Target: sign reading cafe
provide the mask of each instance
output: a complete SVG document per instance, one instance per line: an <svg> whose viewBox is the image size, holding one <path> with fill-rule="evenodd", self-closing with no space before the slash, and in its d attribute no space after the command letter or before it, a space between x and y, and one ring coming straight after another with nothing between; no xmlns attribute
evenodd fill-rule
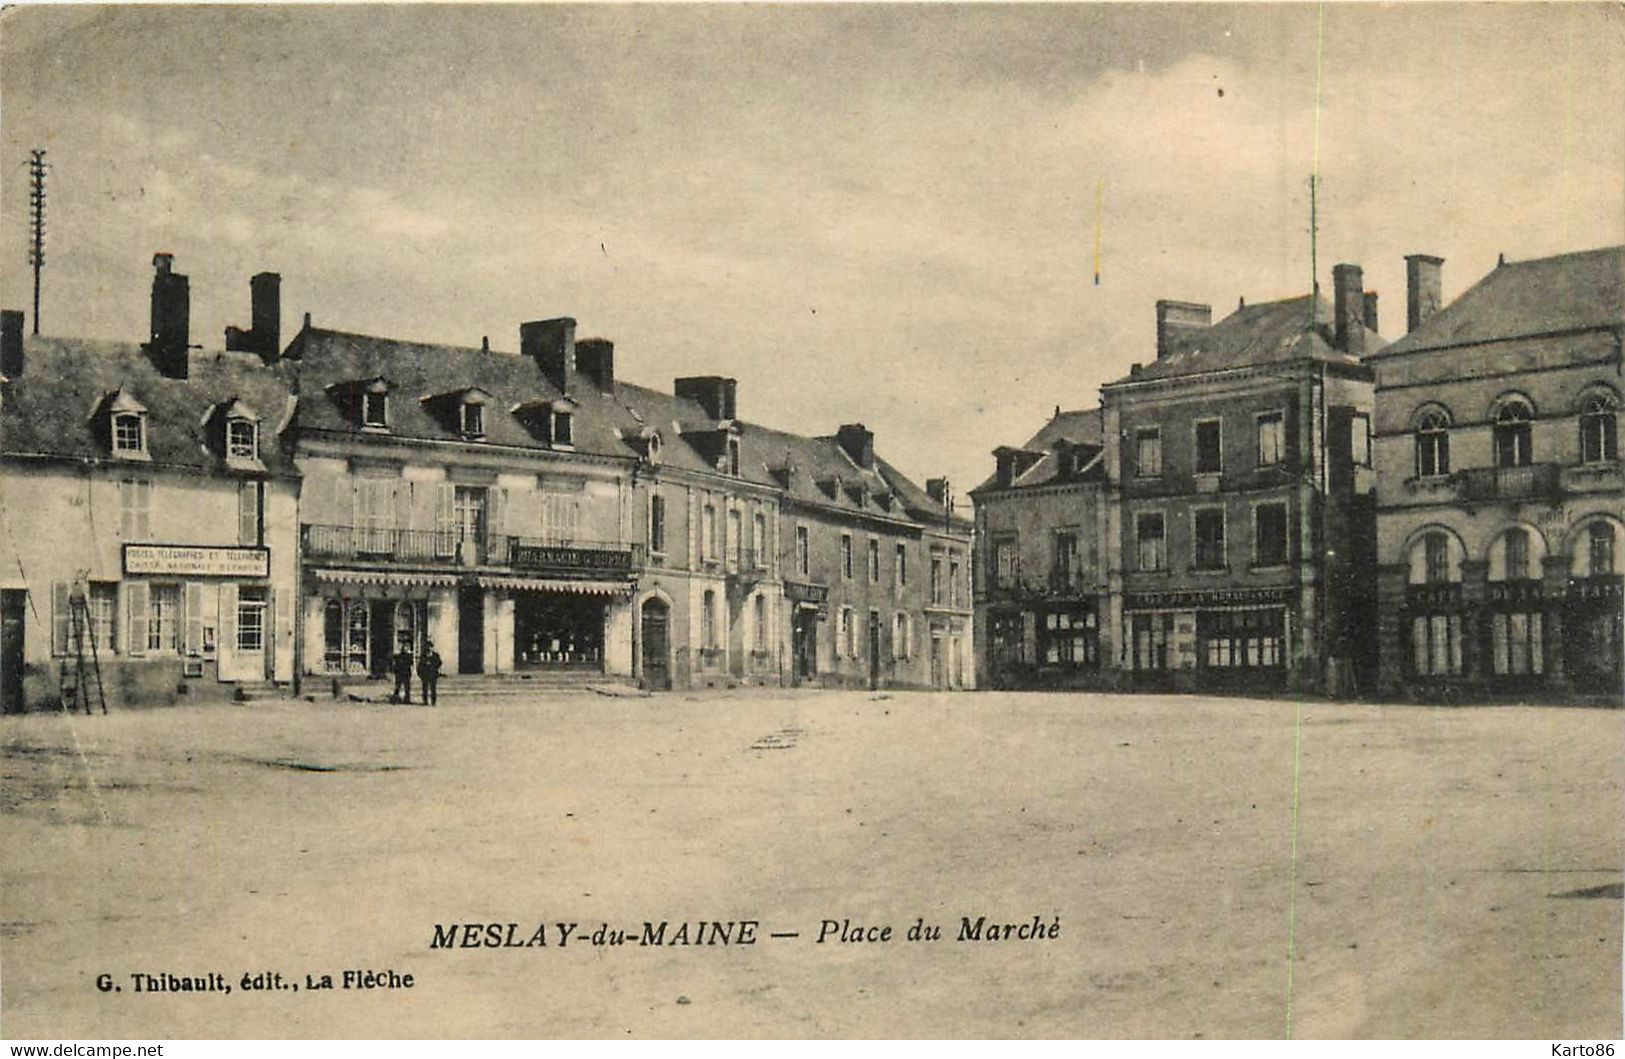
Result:
<svg viewBox="0 0 1625 1059"><path fill-rule="evenodd" d="M269 576L269 549L261 547L194 546L125 544L123 554L125 575L159 575L238 578L264 578Z"/></svg>

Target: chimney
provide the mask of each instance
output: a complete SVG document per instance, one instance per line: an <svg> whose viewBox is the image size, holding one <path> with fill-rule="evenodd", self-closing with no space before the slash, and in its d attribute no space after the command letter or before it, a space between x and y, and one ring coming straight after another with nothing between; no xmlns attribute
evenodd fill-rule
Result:
<svg viewBox="0 0 1625 1059"><path fill-rule="evenodd" d="M575 320L570 316L522 323L520 336L521 354L535 361L544 376L562 393L567 395L573 391L576 359Z"/></svg>
<svg viewBox="0 0 1625 1059"><path fill-rule="evenodd" d="M486 353L490 353L490 344L488 336L482 336L481 348L481 352Z"/></svg>
<svg viewBox="0 0 1625 1059"><path fill-rule="evenodd" d="M251 328L245 331L238 327L228 326L225 333L225 350L256 353L267 363L275 362L280 353L280 274L263 272L251 277Z"/></svg>
<svg viewBox="0 0 1625 1059"><path fill-rule="evenodd" d="M874 470L874 454L873 433L862 424L841 424L836 435L837 443L858 466L867 470Z"/></svg>
<svg viewBox="0 0 1625 1059"><path fill-rule="evenodd" d="M614 374L614 345L612 341L604 338L583 338L576 343L576 364L578 371L590 377L599 390L608 392L613 388Z"/></svg>
<svg viewBox="0 0 1625 1059"><path fill-rule="evenodd" d="M1165 300L1157 300L1156 305L1157 337L1157 358L1161 359L1167 355L1175 339L1184 334L1211 326L1212 318L1211 305Z"/></svg>
<svg viewBox="0 0 1625 1059"><path fill-rule="evenodd" d="M169 378L184 379L188 377L189 315L189 277L172 272L173 254L159 252L153 258L155 270L151 294L150 337L146 350L158 372Z"/></svg>
<svg viewBox="0 0 1625 1059"><path fill-rule="evenodd" d="M1364 298L1362 269L1358 265L1344 263L1333 266L1334 303L1334 344L1338 350L1356 356L1364 355Z"/></svg>
<svg viewBox="0 0 1625 1059"><path fill-rule="evenodd" d="M1378 293L1373 291L1364 291L1363 318L1364 326L1369 330L1376 333L1379 329L1378 322Z"/></svg>
<svg viewBox="0 0 1625 1059"><path fill-rule="evenodd" d="M0 376L12 380L22 377L24 370L23 332L24 322L24 313L19 310L2 310L0 314Z"/></svg>
<svg viewBox="0 0 1625 1059"><path fill-rule="evenodd" d="M954 500L949 479L945 477L927 479L926 484L927 495L946 510L949 514L953 514Z"/></svg>
<svg viewBox="0 0 1625 1059"><path fill-rule="evenodd" d="M679 397L693 400L702 406L710 420L727 420L735 418L736 380L717 376L679 377L674 382L674 392Z"/></svg>
<svg viewBox="0 0 1625 1059"><path fill-rule="evenodd" d="M1443 258L1420 254L1406 255L1407 273L1407 332L1414 331L1441 306Z"/></svg>

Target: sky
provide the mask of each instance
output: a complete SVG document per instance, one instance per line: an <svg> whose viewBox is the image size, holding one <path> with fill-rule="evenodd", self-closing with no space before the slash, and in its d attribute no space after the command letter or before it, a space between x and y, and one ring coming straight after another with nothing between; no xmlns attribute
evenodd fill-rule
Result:
<svg viewBox="0 0 1625 1059"><path fill-rule="evenodd" d="M858 421L875 430L877 451L917 480L947 474L962 492L991 473L991 448L1026 441L1055 409L1094 406L1099 386L1154 358L1154 302L1160 297L1213 304L1218 319L1237 305L1306 293L1311 283L1309 175L1319 173L1317 256L1323 287L1335 262L1362 264L1388 339L1404 333L1404 254L1443 256L1445 297L1458 295L1496 263L1625 242L1625 10L1616 5L716 5L215 7L22 5L0 14L0 305L29 309L27 182L29 149L49 152L43 333L140 341L146 336L152 253L166 250L192 282L192 341L220 349L227 324L249 325L248 276L263 269L282 273L284 342L308 311L318 327L516 351L521 321L572 315L585 335L614 339L618 377L667 389L679 374L737 377L741 419L815 435Z"/></svg>

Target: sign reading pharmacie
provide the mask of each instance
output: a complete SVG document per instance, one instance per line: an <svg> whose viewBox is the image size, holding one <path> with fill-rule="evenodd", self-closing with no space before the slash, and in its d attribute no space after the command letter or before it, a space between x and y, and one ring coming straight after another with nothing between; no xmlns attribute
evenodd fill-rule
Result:
<svg viewBox="0 0 1625 1059"><path fill-rule="evenodd" d="M125 575L153 575L240 578L265 578L269 576L269 548L251 547L145 544L128 544L123 545L123 562Z"/></svg>

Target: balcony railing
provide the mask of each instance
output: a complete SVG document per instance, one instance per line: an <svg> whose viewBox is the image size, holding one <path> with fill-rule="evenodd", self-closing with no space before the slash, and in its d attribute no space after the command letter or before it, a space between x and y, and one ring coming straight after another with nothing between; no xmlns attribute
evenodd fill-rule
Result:
<svg viewBox="0 0 1625 1059"><path fill-rule="evenodd" d="M641 552L637 545L617 542L542 539L493 534L480 538L461 538L453 531L441 531L306 524L302 526L303 553L309 558L461 566L495 566L529 570L625 575L631 571Z"/></svg>
<svg viewBox="0 0 1625 1059"><path fill-rule="evenodd" d="M1458 472L1462 499L1468 501L1516 500L1559 496L1561 488L1561 467L1556 464L1545 463L1510 467L1472 468Z"/></svg>

